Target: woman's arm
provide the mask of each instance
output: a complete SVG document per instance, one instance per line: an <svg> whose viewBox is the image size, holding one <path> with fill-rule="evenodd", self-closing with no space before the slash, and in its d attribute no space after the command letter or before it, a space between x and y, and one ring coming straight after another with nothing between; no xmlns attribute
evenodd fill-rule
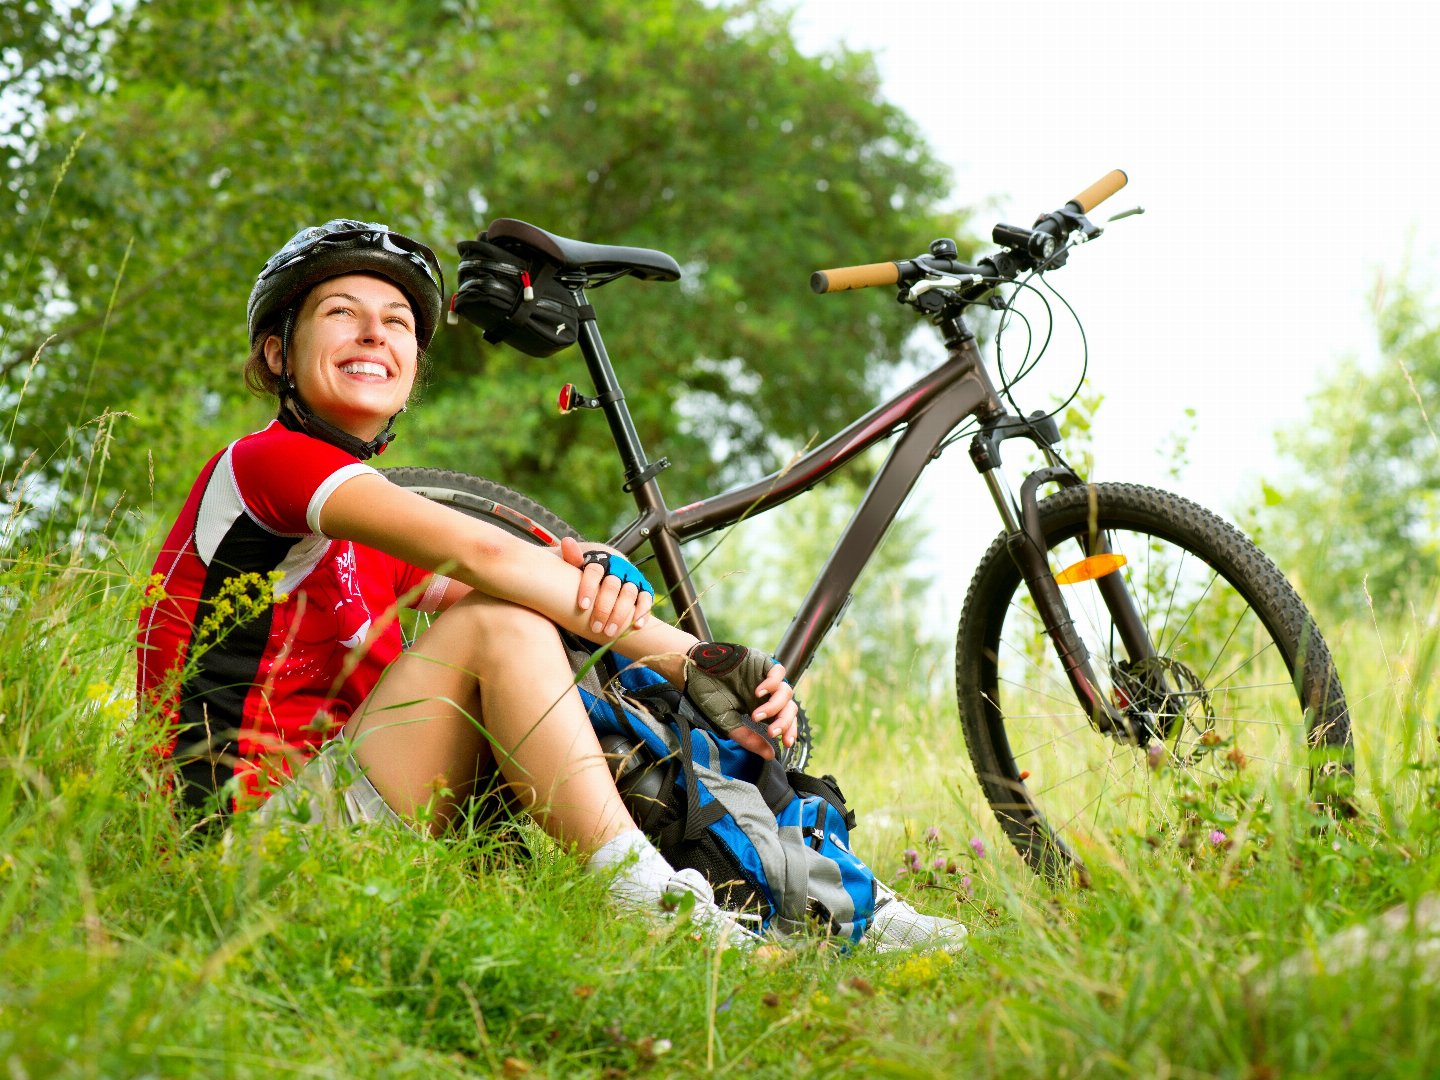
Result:
<svg viewBox="0 0 1440 1080"><path fill-rule="evenodd" d="M604 551L624 558L615 548L601 543L579 541L567 536L547 549L581 572L576 602L580 610L590 612L590 625L592 632L614 638L627 624L635 629L643 627L653 605L653 595L621 580L600 564L583 560L592 551ZM457 580L447 579L444 591L434 606L435 611L444 611L472 591L471 587Z"/></svg>
<svg viewBox="0 0 1440 1080"><path fill-rule="evenodd" d="M427 499L376 474L365 473L344 481L327 499L320 512L320 524L325 536L362 543L427 570L446 572L456 583L537 611L565 629L594 642L608 639L593 630L589 613L578 606L581 571L544 548L519 539L494 526ZM609 639L624 634L626 654L640 659L680 688L686 681L686 653L698 642L694 636L651 615L640 628L619 627ZM782 668L776 664L757 689L756 700L763 702L750 714L787 745L794 744L797 712ZM757 753L769 753L762 740L745 738L753 733L741 732L736 739ZM443 602L452 603L460 589L452 584Z"/></svg>
<svg viewBox="0 0 1440 1080"><path fill-rule="evenodd" d="M535 610L562 627L590 640L608 640L595 632L577 602L582 572L556 556L551 550L514 537L499 528L429 500L369 472L346 480L328 497L319 515L324 535L362 543L429 571L439 570L463 585ZM647 663L680 686L684 683L684 655L697 641L691 634L650 617L642 628L626 633L627 652L643 655ZM611 639L627 628L619 627Z"/></svg>

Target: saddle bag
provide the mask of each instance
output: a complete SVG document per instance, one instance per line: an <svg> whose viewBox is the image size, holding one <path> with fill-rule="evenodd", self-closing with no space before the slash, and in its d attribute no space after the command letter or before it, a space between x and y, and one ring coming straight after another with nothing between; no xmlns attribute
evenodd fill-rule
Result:
<svg viewBox="0 0 1440 1080"><path fill-rule="evenodd" d="M488 343L504 343L532 357L547 357L577 343L582 310L571 290L556 279L557 265L535 251L517 245L514 250L490 242L483 232L475 241L462 241L457 245L460 258L457 290L451 300L451 312L481 328Z"/></svg>
<svg viewBox="0 0 1440 1080"><path fill-rule="evenodd" d="M753 754L716 730L689 699L656 672L608 652L596 659L585 642L567 640L582 697L631 816L674 867L699 869L713 885L717 904L759 917L763 928L784 936L812 928L857 943L873 917L876 897L875 875L849 848L849 834L856 821L833 778L809 776Z"/></svg>

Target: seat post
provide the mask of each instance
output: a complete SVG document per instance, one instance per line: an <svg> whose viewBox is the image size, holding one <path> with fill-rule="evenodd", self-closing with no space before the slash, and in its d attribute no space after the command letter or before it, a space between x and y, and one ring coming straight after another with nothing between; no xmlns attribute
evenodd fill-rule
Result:
<svg viewBox="0 0 1440 1080"><path fill-rule="evenodd" d="M623 465L627 485L634 483L650 467L599 330L592 308L588 307L582 289L575 289L582 313L579 329L579 344L593 380L597 396L608 423ZM657 511L665 508L653 480L637 487L644 503Z"/></svg>

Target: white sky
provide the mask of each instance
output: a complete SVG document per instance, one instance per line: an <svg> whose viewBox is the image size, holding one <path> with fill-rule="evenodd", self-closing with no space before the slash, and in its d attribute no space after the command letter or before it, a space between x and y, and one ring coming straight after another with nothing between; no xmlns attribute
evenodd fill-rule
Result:
<svg viewBox="0 0 1440 1080"><path fill-rule="evenodd" d="M1302 418L1316 380L1343 355L1374 356L1369 310L1378 275L1397 275L1408 258L1433 282L1440 245L1436 168L1440 129L1440 5L1416 3L1031 2L910 4L883 0L801 0L794 25L803 49L845 44L877 53L885 95L915 119L954 174L954 205L993 204L974 218L977 229L1002 220L1026 225L1115 166L1127 170L1131 184L1094 214L1096 219L1140 204L1147 214L1114 223L1099 242L1078 251L1054 281L1081 316L1090 343L1090 384L1107 396L1099 415L1096 478L1141 481L1174 488L1228 515L1258 500L1258 478L1280 476L1273 432ZM954 544L946 557L964 581L979 549L999 526L960 446L928 474L919 499ZM1073 384L1079 368L1072 337L1016 395L1025 410L1042 407ZM1169 479L1167 448L1187 426L1185 407L1199 414L1181 483ZM876 260L911 253L874 252Z"/></svg>

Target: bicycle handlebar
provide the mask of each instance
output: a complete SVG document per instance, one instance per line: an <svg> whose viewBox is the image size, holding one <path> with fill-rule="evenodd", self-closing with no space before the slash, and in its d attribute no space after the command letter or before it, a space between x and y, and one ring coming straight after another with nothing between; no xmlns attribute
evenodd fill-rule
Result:
<svg viewBox="0 0 1440 1080"><path fill-rule="evenodd" d="M870 264L844 267L813 272L810 281L812 290L817 293L827 293L874 286L893 285L900 281L900 265L894 261Z"/></svg>
<svg viewBox="0 0 1440 1080"><path fill-rule="evenodd" d="M893 285L917 280L934 271L982 275L984 271L955 262L922 256L912 260L885 262L835 268L813 272L809 281L813 292L823 294L875 286ZM1057 237L1065 226L1071 225L1075 215L1084 215L1123 188L1129 182L1125 171L1116 168L1083 190L1067 203L1064 210L1045 215L1038 221L1034 232Z"/></svg>
<svg viewBox="0 0 1440 1080"><path fill-rule="evenodd" d="M1122 189L1128 182L1128 175L1122 170L1116 168L1072 198L1068 204L1076 207L1080 213L1087 214L1095 207Z"/></svg>

